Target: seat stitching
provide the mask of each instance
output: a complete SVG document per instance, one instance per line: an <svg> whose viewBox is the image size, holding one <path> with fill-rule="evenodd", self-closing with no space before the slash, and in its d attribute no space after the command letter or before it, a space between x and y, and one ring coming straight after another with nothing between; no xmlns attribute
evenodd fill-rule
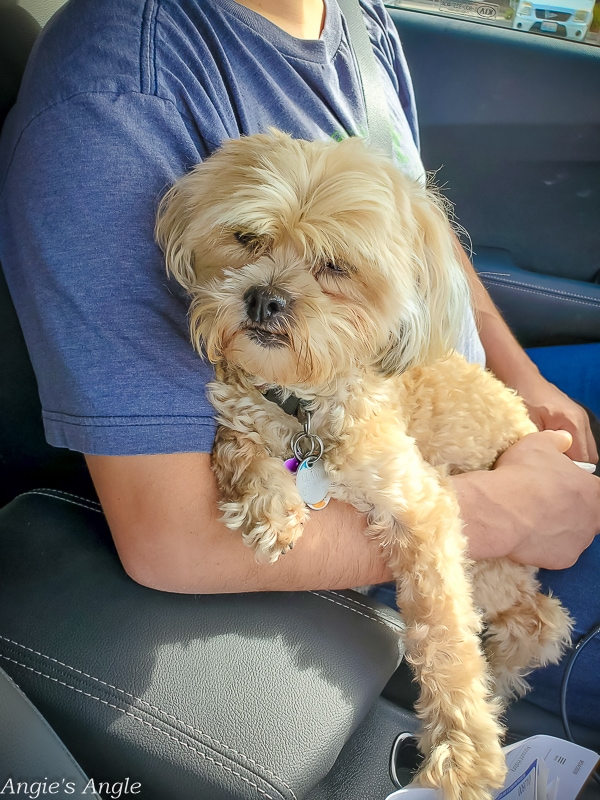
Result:
<svg viewBox="0 0 600 800"><path fill-rule="evenodd" d="M56 499L60 501L81 507L87 510L93 511L97 513L103 514L101 507L97 508L93 506L82 503L65 497L58 497L50 492L55 490L44 491L42 490L31 490L19 496L35 495L48 497L52 499ZM85 501L89 503L94 501Z"/></svg>
<svg viewBox="0 0 600 800"><path fill-rule="evenodd" d="M529 281L521 280L515 277L505 276L500 274L488 273L479 273L487 280L512 285L527 287L531 287L531 289L550 294L562 295L566 297L576 297L596 303L596 301L588 295L578 293L573 290L561 289L554 287L541 284L536 284Z"/></svg>
<svg viewBox="0 0 600 800"><path fill-rule="evenodd" d="M328 594L331 594L361 607L374 613L376 613L375 609L368 605L354 598L349 598L341 593L334 590L327 590Z"/></svg>
<svg viewBox="0 0 600 800"><path fill-rule="evenodd" d="M336 596L346 600L374 613L376 613L374 609L366 604L357 599L352 598L348 598L340 593L334 590L327 590L329 594L337 595ZM401 621L396 622L396 621L388 618L387 623L390 625L400 627L398 628L404 629L403 625Z"/></svg>
<svg viewBox="0 0 600 800"><path fill-rule="evenodd" d="M559 290L541 287L533 287L529 288L529 285L515 280L503 280L499 278L484 278L484 283L494 283L499 286L515 287L524 292L553 297L557 299L567 299L577 304L590 306L596 308L600 306L600 302L591 299L587 299L584 295L577 294Z"/></svg>
<svg viewBox="0 0 600 800"><path fill-rule="evenodd" d="M231 752L259 768L278 781L290 792L292 797L296 800L293 789L280 777L259 762L242 753L186 722L158 707L153 705L129 692L57 659L7 637L0 635L0 639L6 642L76 673L124 695L154 711L158 712L177 723L204 737L213 743Z"/></svg>
<svg viewBox="0 0 600 800"><path fill-rule="evenodd" d="M170 733L129 711L81 689L71 685L57 678L42 672L26 664L20 662L0 653L1 658L45 678L96 701L138 721L145 725L162 734L205 759L231 773L253 787L261 794L269 800L276 800L272 796L262 789L258 785L229 766L201 751Z"/></svg>
<svg viewBox="0 0 600 800"><path fill-rule="evenodd" d="M30 490L33 491L43 491L50 492L54 495L55 494L62 495L91 504L101 509L101 504L97 501L66 491L52 488L45 487L41 487L37 490Z"/></svg>
<svg viewBox="0 0 600 800"><path fill-rule="evenodd" d="M316 591L311 591L310 593L320 598L328 601L342 607L367 619L382 625L388 628L396 630L402 630L401 626L389 620L385 620L378 617L375 611L373 611L374 616L368 615L349 605L340 602L324 594L322 594ZM363 605L365 609L370 607ZM343 595L339 595L338 596L343 597Z"/></svg>

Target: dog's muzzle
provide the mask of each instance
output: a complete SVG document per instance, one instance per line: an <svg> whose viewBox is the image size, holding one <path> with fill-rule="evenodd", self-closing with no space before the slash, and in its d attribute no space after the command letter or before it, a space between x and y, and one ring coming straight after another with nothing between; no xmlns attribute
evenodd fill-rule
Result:
<svg viewBox="0 0 600 800"><path fill-rule="evenodd" d="M251 287L244 295L244 300L248 324L248 332L251 338L262 346L284 346L287 341L284 331L291 303L291 297L285 292L276 287L263 285Z"/></svg>

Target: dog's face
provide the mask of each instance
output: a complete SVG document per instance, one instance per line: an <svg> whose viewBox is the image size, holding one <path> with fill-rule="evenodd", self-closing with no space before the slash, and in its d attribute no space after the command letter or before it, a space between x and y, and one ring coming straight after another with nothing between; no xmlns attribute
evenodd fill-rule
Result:
<svg viewBox="0 0 600 800"><path fill-rule="evenodd" d="M336 377L374 367L390 373L441 356L454 346L463 322L469 292L463 270L457 262L444 213L431 195L382 157L370 152L360 139L349 139L342 142L305 142L274 131L226 142L216 153L175 184L161 204L156 232L170 271L191 297L190 322L194 347L216 363L225 360L243 369L255 382L307 388L326 385Z"/></svg>

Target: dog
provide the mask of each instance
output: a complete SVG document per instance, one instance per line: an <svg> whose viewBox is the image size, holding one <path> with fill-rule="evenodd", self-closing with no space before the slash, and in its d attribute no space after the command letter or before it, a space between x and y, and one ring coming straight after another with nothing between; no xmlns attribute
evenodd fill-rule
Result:
<svg viewBox="0 0 600 800"><path fill-rule="evenodd" d="M467 557L458 503L449 478L457 473L491 468L499 455L519 439L536 430L521 399L482 367L468 363L454 351L470 300L468 280L457 256L445 205L437 193L404 175L391 161L353 137L340 142L303 141L274 130L225 143L212 156L176 182L160 203L156 232L170 273L189 295L192 346L214 364L216 377L207 389L219 421L211 460L220 492L222 518L264 562L272 562L298 542L312 509L322 507L330 496L350 504L365 516L369 534L378 541L397 583L397 601L406 625L405 648L421 690L416 709L422 723L418 743L425 756L415 780L423 786L442 788L446 800L486 800L504 781L506 768L501 746L503 700L526 691L525 675L534 667L557 661L570 638L571 620L557 599L540 593L534 569L502 558L473 564ZM298 414L286 413L285 404L297 405Z"/></svg>

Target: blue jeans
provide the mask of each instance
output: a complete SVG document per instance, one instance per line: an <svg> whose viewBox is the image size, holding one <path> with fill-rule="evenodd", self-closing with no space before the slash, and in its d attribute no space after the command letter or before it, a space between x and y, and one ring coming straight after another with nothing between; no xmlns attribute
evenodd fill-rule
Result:
<svg viewBox="0 0 600 800"><path fill-rule="evenodd" d="M596 416L600 418L600 342L590 344L532 348L526 351L530 357L537 365L544 376L569 396L594 412Z"/></svg>
<svg viewBox="0 0 600 800"><path fill-rule="evenodd" d="M573 639L575 643L589 630L600 623L600 535L572 567L564 570L540 570L539 575L544 591L550 591L560 598L575 620ZM567 394L600 416L600 344L532 348L528 352L546 378L555 384ZM570 677L567 695L567 709L569 721L583 724L600 731L600 636L596 635L578 657ZM560 713L560 686L569 652L561 663L537 670L528 679L532 689L527 700L555 713ZM396 607L394 585L386 584L373 588L371 595L385 604Z"/></svg>
<svg viewBox="0 0 600 800"><path fill-rule="evenodd" d="M591 410L596 416L600 418L600 343L595 344L533 348L527 351L544 376L568 395ZM555 571L540 570L540 578L543 588L559 597L576 621L572 640L576 643L589 630L600 623L600 536L580 557L577 563L569 569ZM578 657L569 680L567 696L567 712L570 721L579 722L600 730L600 636L596 635ZM558 709L560 686L565 667L565 658L561 664L536 671L530 678L532 689L529 700L553 712Z"/></svg>

